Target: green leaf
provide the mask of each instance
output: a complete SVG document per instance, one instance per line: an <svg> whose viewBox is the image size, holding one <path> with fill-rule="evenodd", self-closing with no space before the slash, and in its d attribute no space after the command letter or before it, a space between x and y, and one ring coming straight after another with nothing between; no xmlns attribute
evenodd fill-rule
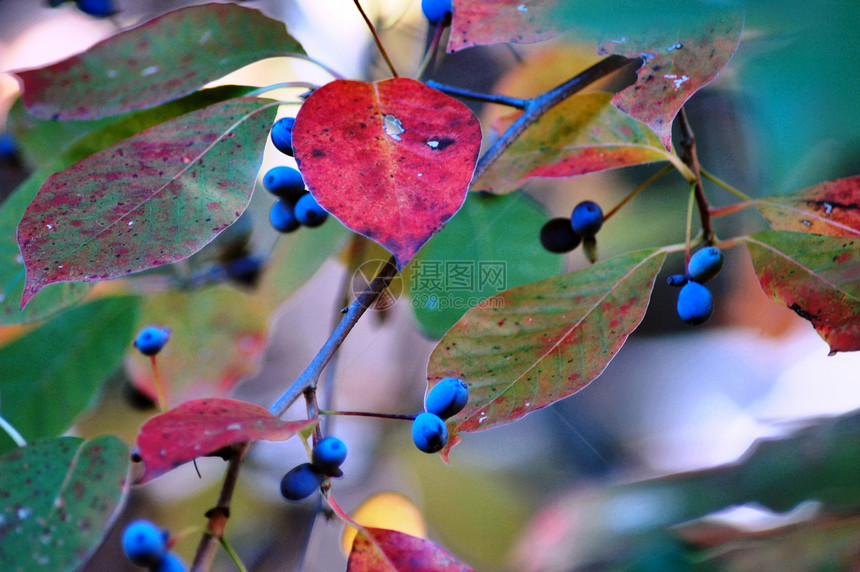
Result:
<svg viewBox="0 0 860 572"><path fill-rule="evenodd" d="M5 454L0 461L0 561L7 572L30 572L34 571L61 572L77 570L83 566L99 546L117 515L128 491L128 449L121 440L113 436L102 436L88 441L75 437L66 437L44 440Z"/></svg>
<svg viewBox="0 0 860 572"><path fill-rule="evenodd" d="M276 110L271 103L252 98L238 98L204 108L158 125L95 154L48 179L26 211L18 227L18 240L27 270L22 306L44 285L64 281L95 281L113 278L186 258L207 244L241 215L248 203L262 156L261 152Z"/></svg>
<svg viewBox="0 0 860 572"><path fill-rule="evenodd" d="M104 298L73 308L0 348L0 361L3 373L0 377L0 412L28 440L59 435L71 426L75 418L89 406L105 379L120 363L123 355L131 343L138 307L137 297L124 296ZM9 449L13 444L4 435L0 441L0 450Z"/></svg>
<svg viewBox="0 0 860 572"><path fill-rule="evenodd" d="M37 117L59 119L92 119L150 107L187 95L213 80L248 64L271 57L305 53L300 44L287 33L283 23L267 17L257 10L236 5L213 3L183 8L168 13L104 40L83 53L42 68L15 72L24 85L23 101L28 111Z"/></svg>
<svg viewBox="0 0 860 572"><path fill-rule="evenodd" d="M803 318L809 320L817 332L830 346L830 355L840 351L860 351L860 239L850 239L846 237L813 235L788 231L771 230L755 234L745 238L762 289L776 301L784 304Z"/></svg>
<svg viewBox="0 0 860 572"><path fill-rule="evenodd" d="M427 243L403 274L404 283L409 284L414 314L425 335L439 339L471 307L503 290L529 283L557 274L562 268L562 258L543 249L539 241L539 232L548 217L540 205L522 193L499 196L470 193L463 207L443 229Z"/></svg>
<svg viewBox="0 0 860 572"><path fill-rule="evenodd" d="M469 402L465 409L447 422L454 432L475 432L511 422L579 391L599 376L644 316L655 280L666 256L663 250L643 250L614 257L583 269L503 292L469 311L442 339L431 354L428 367L428 382L431 387L442 378L450 376L463 378L470 387ZM452 436L444 454L460 439Z"/></svg>
<svg viewBox="0 0 860 572"><path fill-rule="evenodd" d="M538 177L551 178L563 178L632 165L666 160L670 157L655 134L648 126L618 110L611 103L612 94L603 93L576 94L554 107L527 128L482 177L473 183L472 189L502 194L516 190L529 179ZM510 116L498 129L507 128L517 116Z"/></svg>

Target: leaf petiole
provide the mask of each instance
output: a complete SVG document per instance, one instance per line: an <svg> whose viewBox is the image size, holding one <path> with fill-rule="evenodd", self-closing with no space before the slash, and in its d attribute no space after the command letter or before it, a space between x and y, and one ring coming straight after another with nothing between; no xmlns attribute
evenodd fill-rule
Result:
<svg viewBox="0 0 860 572"><path fill-rule="evenodd" d="M219 537L219 542L233 562L237 569L241 572L247 572L247 569L242 562L240 558L231 545L224 536Z"/></svg>
<svg viewBox="0 0 860 572"><path fill-rule="evenodd" d="M1 415L0 416L0 429L3 429L16 444L19 447L26 447L27 443L23 436L16 430L12 424Z"/></svg>
<svg viewBox="0 0 860 572"><path fill-rule="evenodd" d="M321 415L330 415L353 416L369 417L385 419L406 420L414 420L417 415L415 414L394 414L373 412L351 411L343 411L321 410L317 413Z"/></svg>
<svg viewBox="0 0 860 572"><path fill-rule="evenodd" d="M752 197L735 188L704 169L701 169L702 176L711 181L732 194L745 201L753 201Z"/></svg>
<svg viewBox="0 0 860 572"><path fill-rule="evenodd" d="M638 194L673 169L673 165L667 165L646 180L630 193L618 204L605 214L604 221L607 220Z"/></svg>

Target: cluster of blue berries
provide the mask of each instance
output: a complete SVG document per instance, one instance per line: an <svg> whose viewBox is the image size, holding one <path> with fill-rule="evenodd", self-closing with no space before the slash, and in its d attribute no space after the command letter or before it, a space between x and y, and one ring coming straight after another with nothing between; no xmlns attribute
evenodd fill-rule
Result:
<svg viewBox="0 0 860 572"><path fill-rule="evenodd" d="M469 391L467 384L461 379L454 377L449 377L441 380L430 390L425 401L425 411L417 415L413 422L412 429L413 442L419 450L428 453L436 453L444 448L448 440L448 431L444 420L457 414L464 408L468 401Z"/></svg>
<svg viewBox="0 0 860 572"><path fill-rule="evenodd" d="M430 24L446 24L450 22L453 12L452 0L422 0L421 6L423 14Z"/></svg>
<svg viewBox="0 0 860 572"><path fill-rule="evenodd" d="M153 356L159 353L165 345L169 339L171 330L168 328L164 328L156 326L146 326L139 332L134 341L133 344L141 353L147 356Z"/></svg>
<svg viewBox="0 0 860 572"><path fill-rule="evenodd" d="M575 206L569 218L560 217L549 220L540 230L540 241L545 249L554 253L564 253L572 251L582 243L586 255L591 262L596 262L596 235L601 228L604 220L604 215L600 206L592 200L581 202Z"/></svg>
<svg viewBox="0 0 860 572"><path fill-rule="evenodd" d="M285 499L295 501L301 500L309 496L320 487L324 479L328 477L341 477L343 473L340 467L347 457L347 446L340 438L330 436L321 440L313 447L311 455L311 462L298 465L286 473L283 477L280 484L281 494Z"/></svg>
<svg viewBox="0 0 860 572"><path fill-rule="evenodd" d="M677 304L677 311L680 318L689 324L694 325L701 324L708 320L713 311L713 298L711 292L703 283L711 279L717 275L723 266L723 255L719 248L713 246L709 246L698 251L691 256L687 266L687 274L678 274L670 276L667 281L670 286L681 286Z"/></svg>
<svg viewBox="0 0 860 572"><path fill-rule="evenodd" d="M263 177L263 186L278 199L273 205L269 214L270 222L275 229L282 233L293 232L301 226L316 227L324 223L329 215L306 189L302 175L298 170L287 166L278 166L269 170ZM276 149L289 156L293 156L292 131L295 119L291 117L285 117L276 122L271 131L271 139Z"/></svg>
<svg viewBox="0 0 860 572"><path fill-rule="evenodd" d="M131 562L138 566L145 567L152 572L186 572L186 567L178 557L168 550L167 543L169 536L168 532L160 529L151 522L146 520L135 520L128 525L123 532L121 543L122 551Z"/></svg>

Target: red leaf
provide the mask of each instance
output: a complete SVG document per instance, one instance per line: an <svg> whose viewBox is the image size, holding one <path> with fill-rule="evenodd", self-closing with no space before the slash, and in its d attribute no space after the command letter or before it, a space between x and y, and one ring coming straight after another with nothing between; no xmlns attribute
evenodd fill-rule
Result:
<svg viewBox="0 0 860 572"><path fill-rule="evenodd" d="M316 420L285 421L271 414L267 409L255 404L235 400L211 398L186 402L175 408L151 419L143 425L137 438L138 453L143 461L145 470L138 482L142 483L152 480L184 463L238 443L257 440L279 441L288 439L301 430L314 425Z"/></svg>
<svg viewBox="0 0 860 572"><path fill-rule="evenodd" d="M785 231L772 230L750 236L745 239L762 289L775 300L784 304L803 318L809 320L815 329L830 346L831 355L841 351L860 351L860 239L850 240L844 237L823 236Z"/></svg>
<svg viewBox="0 0 860 572"><path fill-rule="evenodd" d="M726 13L720 18L711 20L696 30L684 29L662 29L657 33L645 35L640 39L623 36L601 43L598 53L604 55L613 53L642 58L644 62L639 70L637 83L614 95L613 102L618 108L635 118L648 124L660 137L666 149L671 150L672 124L674 117L686 101L698 90L712 81L727 63L737 48L743 26L743 12Z"/></svg>
<svg viewBox="0 0 860 572"><path fill-rule="evenodd" d="M453 52L477 45L486 45L510 42L519 43L531 43L548 39L560 33L564 20L559 18L556 12L561 4L561 0L453 0L453 16L447 51Z"/></svg>
<svg viewBox="0 0 860 572"><path fill-rule="evenodd" d="M43 68L15 72L23 84L23 101L28 111L37 117L59 119L92 119L149 107L189 94L207 83L241 67L265 58L304 52L298 42L288 35L283 23L269 18L256 10L235 5L210 3L205 5L187 7L168 13L104 40L83 53Z"/></svg>
<svg viewBox="0 0 860 572"><path fill-rule="evenodd" d="M469 402L463 410L448 421L451 436L442 457L459 441L458 432L476 432L511 422L579 391L600 375L644 317L656 277L666 256L662 250L644 250L615 257L583 269L505 291L470 309L457 324L450 329L432 352L428 366L428 385L432 385L442 378L452 376L464 379L470 388Z"/></svg>
<svg viewBox="0 0 860 572"><path fill-rule="evenodd" d="M354 541L348 562L347 572L468 572L473 570L443 549L430 541L393 530L365 527L360 529Z"/></svg>
<svg viewBox="0 0 860 572"><path fill-rule="evenodd" d="M27 271L22 307L45 285L65 281L100 281L180 260L200 250L240 216L250 199L266 135L276 112L269 102L253 98L240 98L222 102L157 125L91 156L48 179L26 211L18 227L18 241Z"/></svg>
<svg viewBox="0 0 860 572"><path fill-rule="evenodd" d="M310 191L322 206L352 230L376 241L395 255L399 269L406 265L418 250L463 205L482 141L479 121L466 106L454 99L417 81L406 78L395 78L373 83L339 80L332 82L315 91L300 108L293 131L295 156Z"/></svg>
<svg viewBox="0 0 860 572"><path fill-rule="evenodd" d="M761 213L775 229L838 236L860 236L860 175L836 180L824 182L793 193L756 199L755 203Z"/></svg>

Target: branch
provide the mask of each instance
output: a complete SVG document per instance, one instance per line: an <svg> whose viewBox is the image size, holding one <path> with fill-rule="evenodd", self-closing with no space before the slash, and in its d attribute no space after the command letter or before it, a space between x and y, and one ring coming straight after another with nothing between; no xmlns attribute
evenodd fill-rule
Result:
<svg viewBox="0 0 860 572"><path fill-rule="evenodd" d="M425 84L446 94L489 103L501 104L519 109L525 109L532 100L517 98L496 94L490 94L478 92L465 88L461 88L440 83L433 80L428 80Z"/></svg>
<svg viewBox="0 0 860 572"><path fill-rule="evenodd" d="M702 180L702 170L698 158L695 137L687 118L685 110L683 106L678 116L681 135L679 143L681 148L680 157L684 164L688 166L695 176L695 181L691 181L695 185L694 194L700 216L704 246L715 244L715 234L712 224L710 212L710 206L705 195Z"/></svg>

